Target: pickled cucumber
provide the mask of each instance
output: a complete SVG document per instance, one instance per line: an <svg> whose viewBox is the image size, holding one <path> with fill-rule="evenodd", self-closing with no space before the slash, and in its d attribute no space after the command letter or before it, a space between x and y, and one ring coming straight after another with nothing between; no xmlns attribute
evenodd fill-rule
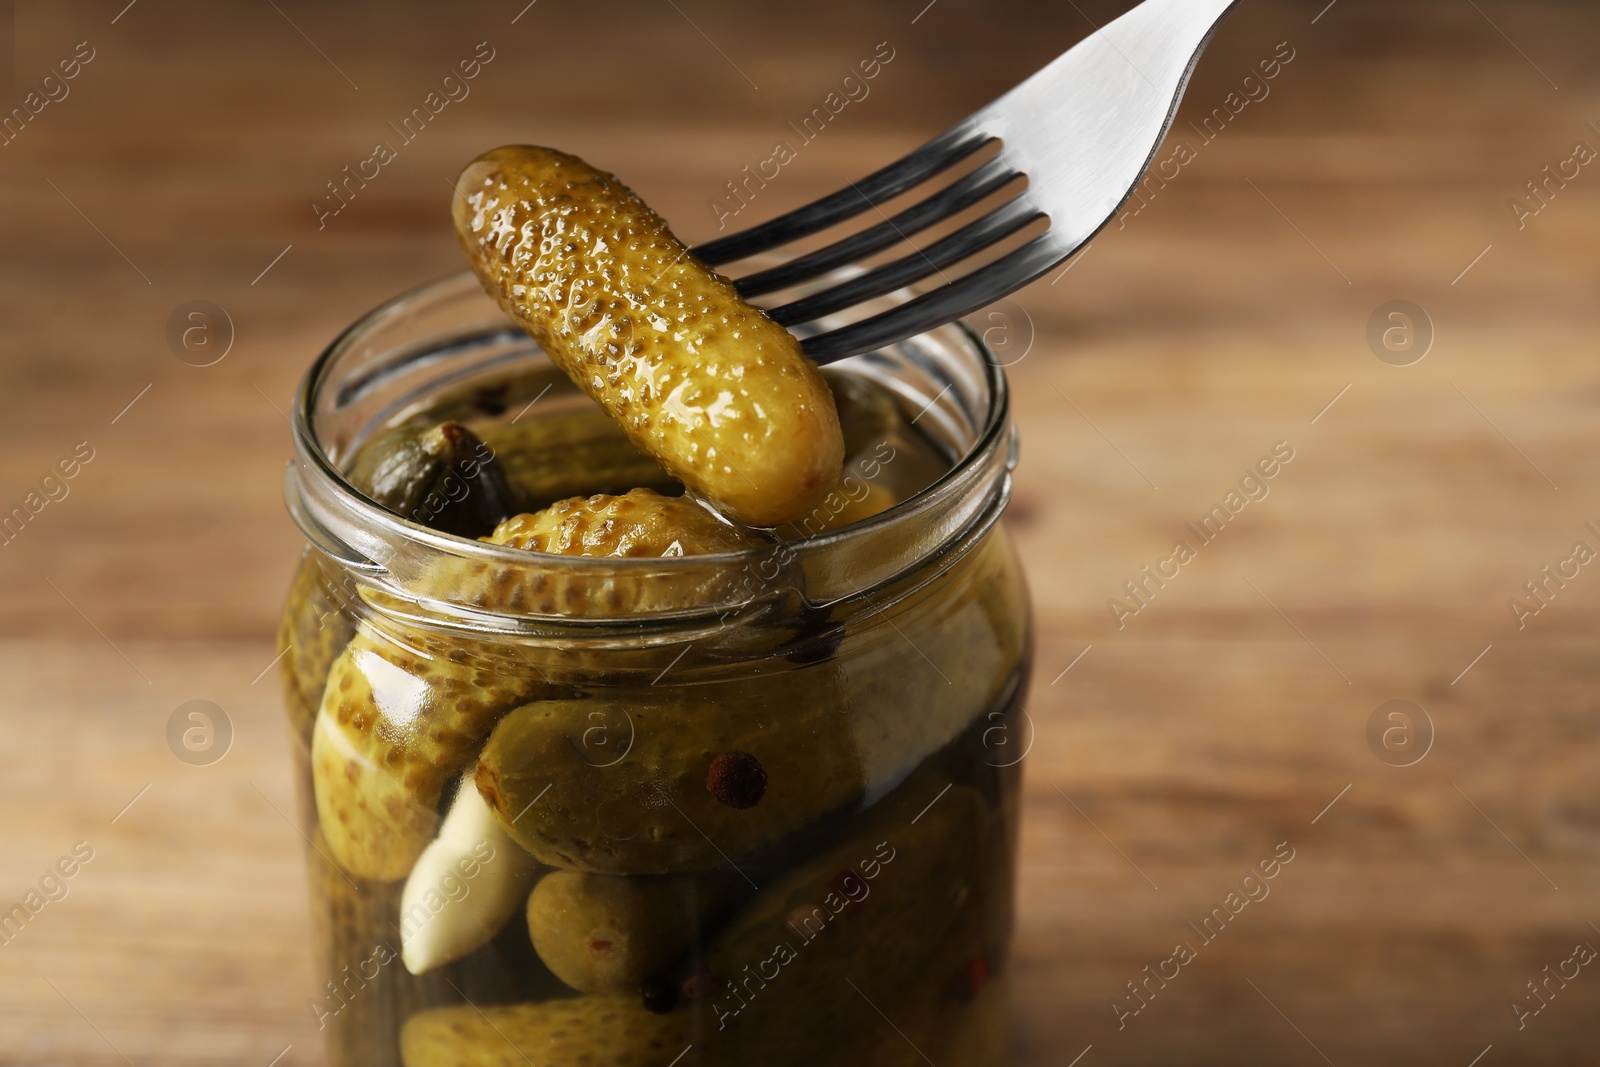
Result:
<svg viewBox="0 0 1600 1067"><path fill-rule="evenodd" d="M622 495L562 500L534 514L516 516L501 524L485 541L522 549L574 556L656 558L738 551L773 544L765 535L726 523L690 498L662 496L649 489L636 489ZM617 571L606 569L585 570L527 565L506 565L453 558L440 564L429 581L441 597L479 608L523 614L556 615L626 614L694 607L716 592L703 573L657 570ZM741 575L727 572L711 579L733 587Z"/></svg>
<svg viewBox="0 0 1600 1067"><path fill-rule="evenodd" d="M392 1067L400 1062L394 1040L383 1041L383 1035L393 1034L409 1009L422 1006L399 963L399 936L394 924L399 898L399 885L350 878L330 857L327 840L314 830L307 855L313 923L326 954L320 961L323 985L307 1003L326 1037L328 1057L334 1067Z"/></svg>
<svg viewBox="0 0 1600 1067"><path fill-rule="evenodd" d="M925 772L849 824L840 843L772 880L706 947L702 972L692 978L705 992L689 1006L719 1063L758 1063L773 1067L824 1062L841 1043L850 1045L881 1033L884 1013L901 1013L908 990L924 975L951 933L982 874L976 868L986 811L976 790Z"/></svg>
<svg viewBox="0 0 1600 1067"><path fill-rule="evenodd" d="M360 449L348 478L357 490L395 513L446 532L475 537L492 530L497 522L516 511L516 495L509 489L495 455L467 429L453 422L433 427L406 426L389 431ZM308 549L293 580L278 637L280 671L291 706L291 730L296 737L308 742L332 663L354 635L353 590L340 588L313 548Z"/></svg>
<svg viewBox="0 0 1600 1067"><path fill-rule="evenodd" d="M348 596L330 580L317 549L307 548L293 579L278 634L279 673L289 708L291 735L301 744L308 744L331 666L355 632L356 626Z"/></svg>
<svg viewBox="0 0 1600 1067"><path fill-rule="evenodd" d="M526 700L540 685L537 680L478 653L465 643L418 632L408 633L403 640L370 622L363 624L331 670L312 739L312 771L319 821L335 859L351 874L386 881L404 877L432 838L439 823L438 807L444 787L467 767L502 712Z"/></svg>
<svg viewBox="0 0 1600 1067"><path fill-rule="evenodd" d="M518 499L509 486L494 451L460 423L448 422L432 427L402 426L389 431L360 449L348 480L372 500L402 517L440 531L470 537L484 535L503 519L520 510Z"/></svg>
<svg viewBox="0 0 1600 1067"><path fill-rule="evenodd" d="M509 482L522 494L525 508L542 508L564 498L625 493L634 488L648 488L670 496L682 493L682 485L630 441L619 425L602 410L586 403L584 408L541 414L509 424L489 424L480 431L483 441L493 448Z"/></svg>
<svg viewBox="0 0 1600 1067"><path fill-rule="evenodd" d="M703 929L747 891L747 884L736 874L689 877L627 877L556 870L541 879L527 899L527 921L535 950L551 972L577 991L589 993L637 993L645 981L665 975Z"/></svg>
<svg viewBox="0 0 1600 1067"><path fill-rule="evenodd" d="M480 1008L467 1005L434 1009L417 1014L407 1021L401 1035L404 1067L618 1067L741 1067L801 1064L781 1051L749 1060L722 1051L718 1036L697 1034L682 1016L654 1014L640 1006L637 996L596 995L564 1000ZM839 1028L833 1019L813 1020L817 1031L827 1034L826 1058L806 1063L860 1064L869 1067L925 1067L926 1061L879 1019L880 1033L866 1027ZM982 1059L940 1059L944 1067L998 1067L1003 1062L990 1055Z"/></svg>
<svg viewBox="0 0 1600 1067"><path fill-rule="evenodd" d="M331 668L312 737L312 772L320 821L334 855L352 873L383 880L403 878L439 826L437 807L444 787L469 764L501 714L538 692L544 684L530 665L489 658L465 640L443 638L408 628L396 634L374 622L365 624ZM488 539L558 554L660 556L715 551L760 542L759 536L726 524L692 501L636 490L624 496L561 502L545 511L508 520ZM433 577L440 592L472 605L501 611L572 610L591 598L610 606L625 596L647 597L661 590L646 580L611 577L539 575L534 583L477 561L448 560Z"/></svg>
<svg viewBox="0 0 1600 1067"><path fill-rule="evenodd" d="M556 867L610 874L659 874L711 870L772 844L827 815L859 804L866 789L848 715L833 668L824 665L715 685L636 688L580 699L543 700L515 709L502 720L483 749L476 774L478 788L511 835L541 861ZM758 762L765 777L764 793L754 805L735 806L716 796L718 783L707 779L719 755L738 751ZM597 749L596 724L613 748Z"/></svg>
<svg viewBox="0 0 1600 1067"><path fill-rule="evenodd" d="M996 706L1013 677L1007 667L1025 658L1028 631L1005 610L1017 593L1015 562L1002 530L991 538L953 566L954 573L881 608L893 625L878 628L871 644L853 643L840 655L839 668L851 710L851 724L869 787L867 804L903 780L923 758L957 736L982 710Z"/></svg>
<svg viewBox="0 0 1600 1067"><path fill-rule="evenodd" d="M681 1019L652 1013L643 1008L637 996L588 996L570 999L496 1007L455 1006L424 1011L407 1020L400 1038L404 1067L588 1067L682 1067L693 1060L676 1061L687 1045Z"/></svg>
<svg viewBox="0 0 1600 1067"><path fill-rule="evenodd" d="M837 414L826 382L792 335L739 297L733 285L695 260L656 214L616 178L564 153L533 146L507 146L487 152L468 165L458 179L453 212L460 244L487 291L578 385L617 419L632 441L674 476L733 517L757 526L773 526L806 514L838 480L844 452Z"/></svg>
<svg viewBox="0 0 1600 1067"><path fill-rule="evenodd" d="M667 557L735 551L764 543L760 536L724 521L690 499L664 496L642 487L619 496L601 495L559 501L535 514L519 515L500 524L488 541L520 549L574 555L626 557Z"/></svg>

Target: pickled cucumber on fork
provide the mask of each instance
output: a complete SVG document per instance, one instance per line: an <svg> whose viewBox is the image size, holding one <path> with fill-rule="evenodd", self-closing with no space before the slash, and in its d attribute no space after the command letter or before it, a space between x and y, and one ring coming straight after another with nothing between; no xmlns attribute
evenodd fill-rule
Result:
<svg viewBox="0 0 1600 1067"><path fill-rule="evenodd" d="M578 385L610 413L639 448L656 458L668 472L734 518L761 527L775 526L808 513L838 481L843 457L841 431L829 387L792 335L738 296L733 284L695 260L656 214L615 177L562 152L536 146L505 146L479 156L458 177L453 212L459 241L487 291Z"/></svg>

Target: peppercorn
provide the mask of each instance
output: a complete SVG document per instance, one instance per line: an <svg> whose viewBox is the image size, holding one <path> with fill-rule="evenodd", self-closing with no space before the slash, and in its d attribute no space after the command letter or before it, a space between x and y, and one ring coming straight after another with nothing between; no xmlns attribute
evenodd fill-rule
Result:
<svg viewBox="0 0 1600 1067"><path fill-rule="evenodd" d="M766 772L757 758L747 753L735 750L723 753L713 759L707 774L707 788L720 803L737 810L744 810L755 806L763 797L768 781Z"/></svg>

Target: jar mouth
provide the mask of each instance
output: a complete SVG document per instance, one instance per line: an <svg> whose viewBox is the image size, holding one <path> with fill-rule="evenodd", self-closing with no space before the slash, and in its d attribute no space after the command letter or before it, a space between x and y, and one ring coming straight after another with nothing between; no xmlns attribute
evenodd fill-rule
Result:
<svg viewBox="0 0 1600 1067"><path fill-rule="evenodd" d="M906 404L917 404L953 456L950 468L931 485L870 519L773 545L731 552L675 557L592 557L528 551L444 533L392 513L364 496L345 476L356 449L441 388L544 367L568 384L537 344L492 302L470 270L425 283L376 307L338 335L310 366L297 392L293 414L294 456L285 472L285 504L306 537L339 564L392 594L473 617L499 614L466 609L441 596L433 577L447 560L474 563L516 573L633 582L664 579L683 595L652 607L650 615L726 614L777 588L798 585L805 602L822 606L864 594L988 531L1009 499L1016 447L1003 368L979 335L958 322L838 364L875 378ZM729 587L727 576L753 572L764 576L755 589ZM584 611L581 616L603 622L615 616ZM564 613L550 617L572 623L574 616Z"/></svg>

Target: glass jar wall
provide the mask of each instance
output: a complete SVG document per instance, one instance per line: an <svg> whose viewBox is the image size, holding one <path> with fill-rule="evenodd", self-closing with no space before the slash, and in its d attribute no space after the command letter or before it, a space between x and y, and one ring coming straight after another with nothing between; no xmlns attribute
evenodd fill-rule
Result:
<svg viewBox="0 0 1600 1067"><path fill-rule="evenodd" d="M863 433L840 491L812 516L756 548L713 555L642 559L545 555L450 536L386 512L355 492L344 476L367 441L405 421L456 419L474 429L534 502L646 484L652 475L574 431L593 408L463 275L409 293L357 323L313 367L302 390L285 497L311 544L293 581L282 627L284 689L294 747L324 983L310 1002L336 1064L797 1065L819 1063L985 1065L1005 1062L1005 998L1020 764L1029 733L1021 712L1032 640L1025 589L1000 518L1015 452L1002 375L969 332L953 326L838 367L834 390L886 398L889 416ZM856 523L851 510L874 492L893 506Z"/></svg>

